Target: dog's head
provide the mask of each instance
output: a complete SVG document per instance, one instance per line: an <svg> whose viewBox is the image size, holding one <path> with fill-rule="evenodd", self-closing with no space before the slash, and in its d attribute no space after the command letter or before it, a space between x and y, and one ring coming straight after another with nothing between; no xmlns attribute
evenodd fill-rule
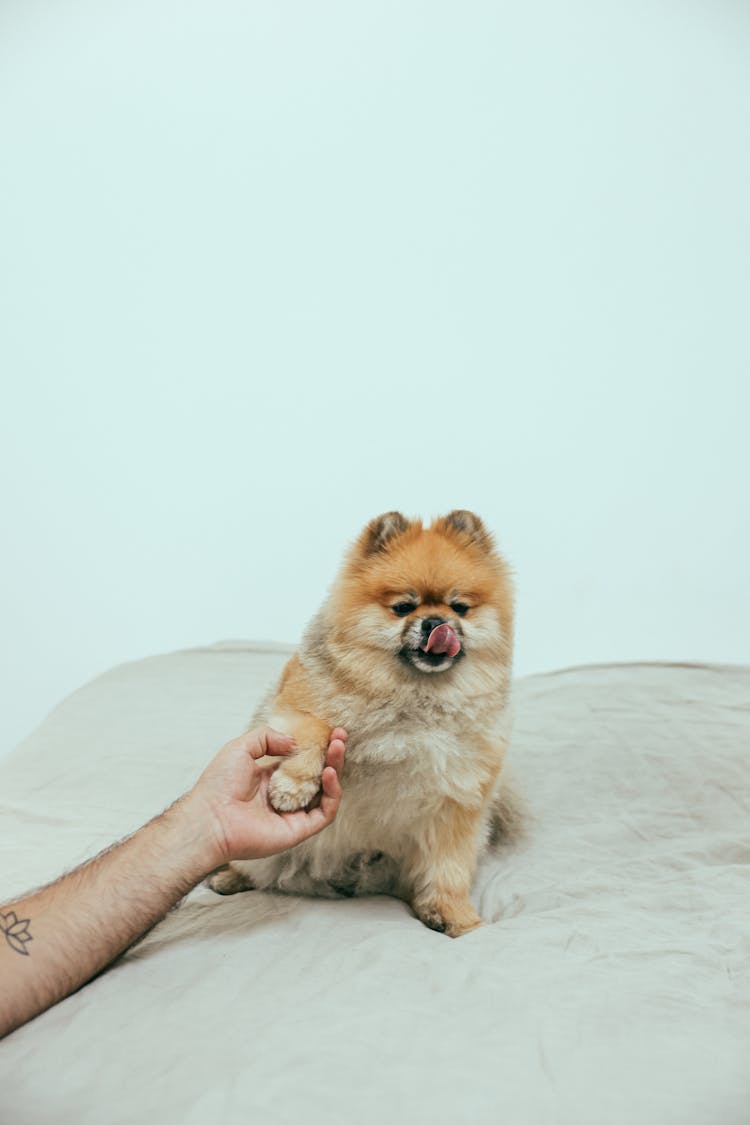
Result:
<svg viewBox="0 0 750 1125"><path fill-rule="evenodd" d="M420 520L408 520L397 511L381 515L367 525L346 560L330 600L330 621L339 645L369 661L387 662L394 675L450 680L453 669L495 661L509 662L512 639L512 592L508 568L496 550L491 536L477 515L458 509L424 527Z"/></svg>

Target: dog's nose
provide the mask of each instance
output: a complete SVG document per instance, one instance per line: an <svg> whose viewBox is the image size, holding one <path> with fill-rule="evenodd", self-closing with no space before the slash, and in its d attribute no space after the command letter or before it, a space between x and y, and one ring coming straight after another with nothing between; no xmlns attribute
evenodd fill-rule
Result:
<svg viewBox="0 0 750 1125"><path fill-rule="evenodd" d="M426 640L434 629L444 623L445 619L439 616L431 616L422 619L421 628L423 638Z"/></svg>

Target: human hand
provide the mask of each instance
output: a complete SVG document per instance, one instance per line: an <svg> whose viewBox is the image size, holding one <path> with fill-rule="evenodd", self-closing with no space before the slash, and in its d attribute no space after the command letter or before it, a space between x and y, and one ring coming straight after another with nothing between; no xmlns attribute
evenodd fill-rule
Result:
<svg viewBox="0 0 750 1125"><path fill-rule="evenodd" d="M268 796L268 784L276 766L259 766L256 760L267 755L281 757L294 750L294 739L268 727L251 731L227 743L211 762L184 800L185 808L204 823L210 835L215 855L214 868L235 860L262 858L291 848L329 825L337 814L342 794L340 780L343 768L347 732L338 726L331 733L322 776L319 803L307 809L281 813L273 809Z"/></svg>

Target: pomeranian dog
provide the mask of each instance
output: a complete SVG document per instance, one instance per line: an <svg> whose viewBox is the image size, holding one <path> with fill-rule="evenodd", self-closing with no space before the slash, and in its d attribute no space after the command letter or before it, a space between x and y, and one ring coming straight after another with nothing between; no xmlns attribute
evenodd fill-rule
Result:
<svg viewBox="0 0 750 1125"><path fill-rule="evenodd" d="M513 624L513 598L509 571L481 520L470 511L456 510L427 526L391 511L371 521L353 546L325 603L307 629L299 652L288 661L278 685L255 713L251 726L265 723L296 738L296 751L275 770L268 790L273 807L284 812L307 806L317 796L330 730L341 725L348 731L344 798L337 818L326 830L285 853L265 859L233 863L212 874L208 886L225 895L250 888L329 896L387 892L406 900L423 924L456 938L482 923L469 898L478 857L493 839L515 827L516 809L500 780L509 732L509 695Z"/></svg>

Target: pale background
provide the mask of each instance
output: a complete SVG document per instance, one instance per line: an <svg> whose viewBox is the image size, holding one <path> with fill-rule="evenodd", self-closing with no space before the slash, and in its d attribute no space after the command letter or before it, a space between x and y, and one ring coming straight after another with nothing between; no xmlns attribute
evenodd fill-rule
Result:
<svg viewBox="0 0 750 1125"><path fill-rule="evenodd" d="M0 13L0 343L3 510L0 750L14 745L67 691L116 662L230 636L295 640L332 576L343 547L369 517L389 507L426 515L465 505L483 513L518 573L518 673L583 662L649 659L750 661L748 482L750 250L750 10L738 0L560 0L473 2L134 2L5 0Z"/></svg>

